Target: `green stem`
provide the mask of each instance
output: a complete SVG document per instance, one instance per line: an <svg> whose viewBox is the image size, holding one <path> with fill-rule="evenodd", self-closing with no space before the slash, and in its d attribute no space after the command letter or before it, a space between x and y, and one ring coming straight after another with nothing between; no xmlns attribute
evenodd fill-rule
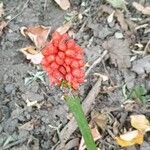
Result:
<svg viewBox="0 0 150 150"><path fill-rule="evenodd" d="M88 125L88 123L85 117L82 107L80 103L80 98L76 96L65 96L65 101L66 99L67 105L68 105L70 110L73 114L77 122L79 128L84 139L87 149L88 150L96 150L96 146L90 130L90 129Z"/></svg>

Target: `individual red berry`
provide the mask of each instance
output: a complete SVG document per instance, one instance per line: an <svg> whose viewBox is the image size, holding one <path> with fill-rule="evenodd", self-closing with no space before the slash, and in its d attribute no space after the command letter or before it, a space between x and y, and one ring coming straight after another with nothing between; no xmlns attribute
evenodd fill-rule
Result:
<svg viewBox="0 0 150 150"><path fill-rule="evenodd" d="M62 35L61 41L65 42L66 41L69 39L69 35L66 33Z"/></svg>
<svg viewBox="0 0 150 150"><path fill-rule="evenodd" d="M84 66L84 61L82 59L78 61L79 66L82 67Z"/></svg>
<svg viewBox="0 0 150 150"><path fill-rule="evenodd" d="M59 44L59 40L53 40L52 42L55 47L57 48Z"/></svg>
<svg viewBox="0 0 150 150"><path fill-rule="evenodd" d="M77 44L76 43L74 49L79 52L82 52L83 51L81 47Z"/></svg>
<svg viewBox="0 0 150 150"><path fill-rule="evenodd" d="M77 54L75 58L79 60L81 60L83 58L82 54L78 53L80 54Z"/></svg>
<svg viewBox="0 0 150 150"><path fill-rule="evenodd" d="M69 39L71 40L67 41L67 48L70 49L74 49L75 45L75 41L73 39Z"/></svg>
<svg viewBox="0 0 150 150"><path fill-rule="evenodd" d="M54 61L55 59L55 55L50 55L47 57L47 61L50 63Z"/></svg>
<svg viewBox="0 0 150 150"><path fill-rule="evenodd" d="M66 69L62 66L60 66L59 70L64 76L66 73Z"/></svg>
<svg viewBox="0 0 150 150"><path fill-rule="evenodd" d="M63 76L58 70L55 70L53 73L53 75L56 79L61 80L62 80Z"/></svg>
<svg viewBox="0 0 150 150"><path fill-rule="evenodd" d="M65 52L66 56L73 57L75 57L76 54L75 54L74 50L71 50L69 49Z"/></svg>
<svg viewBox="0 0 150 150"><path fill-rule="evenodd" d="M62 60L63 58L64 60L65 56L64 52L60 51L59 50L58 55Z"/></svg>
<svg viewBox="0 0 150 150"><path fill-rule="evenodd" d="M72 82L72 86L76 91L78 89L80 84L77 82Z"/></svg>
<svg viewBox="0 0 150 150"><path fill-rule="evenodd" d="M65 60L66 65L70 65L72 61L72 59L70 57L66 57Z"/></svg>
<svg viewBox="0 0 150 150"><path fill-rule="evenodd" d="M64 62L65 61L58 56L56 56L56 63L59 65L63 65Z"/></svg>
<svg viewBox="0 0 150 150"><path fill-rule="evenodd" d="M65 51L66 49L67 48L65 43L63 42L59 43L59 46L58 46L61 51Z"/></svg>
<svg viewBox="0 0 150 150"><path fill-rule="evenodd" d="M52 35L52 39L55 40L60 40L61 38L61 37L60 33L56 32L55 31Z"/></svg>
<svg viewBox="0 0 150 150"><path fill-rule="evenodd" d="M80 78L81 77L81 73L80 75L81 72L80 69L73 69L72 71L72 75L75 77Z"/></svg>
<svg viewBox="0 0 150 150"><path fill-rule="evenodd" d="M69 72L68 74L66 74L65 78L70 84L73 78L71 74Z"/></svg>
<svg viewBox="0 0 150 150"><path fill-rule="evenodd" d="M58 49L51 43L48 45L49 53L50 54L54 54L58 53Z"/></svg>
<svg viewBox="0 0 150 150"><path fill-rule="evenodd" d="M52 69L58 69L59 67L59 66L56 62L52 62L50 66Z"/></svg>
<svg viewBox="0 0 150 150"><path fill-rule="evenodd" d="M79 83L83 83L84 82L84 78L79 78L77 79Z"/></svg>
<svg viewBox="0 0 150 150"><path fill-rule="evenodd" d="M49 63L46 59L45 57L44 59L42 59L41 63L44 67L49 65Z"/></svg>
<svg viewBox="0 0 150 150"><path fill-rule="evenodd" d="M48 71L49 76L51 76L54 70L52 68L48 67L46 69L47 73Z"/></svg>
<svg viewBox="0 0 150 150"><path fill-rule="evenodd" d="M82 78L86 75L85 74L83 70L80 70L80 78Z"/></svg>
<svg viewBox="0 0 150 150"><path fill-rule="evenodd" d="M46 47L42 49L42 53L44 56L48 56L49 55L49 51L48 47Z"/></svg>
<svg viewBox="0 0 150 150"><path fill-rule="evenodd" d="M78 68L79 66L78 62L75 60L73 61L72 62L70 65L72 68Z"/></svg>
<svg viewBox="0 0 150 150"><path fill-rule="evenodd" d="M71 70L70 66L67 66L66 64L65 68L67 73L71 72Z"/></svg>

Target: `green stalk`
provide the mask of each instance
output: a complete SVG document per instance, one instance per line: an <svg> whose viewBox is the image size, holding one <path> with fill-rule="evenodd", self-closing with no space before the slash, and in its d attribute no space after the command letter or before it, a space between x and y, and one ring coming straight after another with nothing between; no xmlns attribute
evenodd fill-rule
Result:
<svg viewBox="0 0 150 150"><path fill-rule="evenodd" d="M80 103L80 98L77 96L65 96L65 99L70 110L73 114L76 120L81 133L84 139L87 149L88 150L96 150L96 146L94 140L92 136L91 131L88 125L88 123L85 117L82 107Z"/></svg>

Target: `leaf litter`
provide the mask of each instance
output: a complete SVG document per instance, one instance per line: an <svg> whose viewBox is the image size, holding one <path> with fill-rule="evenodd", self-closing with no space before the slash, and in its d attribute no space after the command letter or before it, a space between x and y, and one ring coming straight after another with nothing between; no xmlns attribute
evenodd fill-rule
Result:
<svg viewBox="0 0 150 150"><path fill-rule="evenodd" d="M127 40L123 40L112 38L104 42L102 46L103 46L103 48L108 50L109 52L110 57L111 59L111 63L115 65L117 68L117 65L119 69L128 68L132 67L131 66L130 58L131 54L129 46L129 42Z"/></svg>
<svg viewBox="0 0 150 150"><path fill-rule="evenodd" d="M31 39L36 47L37 48L39 49L44 47L48 38L49 34L51 30L51 27L47 27L40 25L39 26L23 27L20 28L20 31L22 35L26 37L27 36Z"/></svg>
<svg viewBox="0 0 150 150"><path fill-rule="evenodd" d="M142 144L144 140L144 136L146 132L150 131L150 123L144 115L132 115L130 116L131 120L131 126L135 128L136 129L138 130L127 131L126 133L119 135L121 136L115 137L117 143L122 147L127 147L137 144Z"/></svg>
<svg viewBox="0 0 150 150"><path fill-rule="evenodd" d="M142 12L142 14L146 15L150 15L150 7L149 6L145 7L140 4L141 3L133 2L132 4L138 11Z"/></svg>

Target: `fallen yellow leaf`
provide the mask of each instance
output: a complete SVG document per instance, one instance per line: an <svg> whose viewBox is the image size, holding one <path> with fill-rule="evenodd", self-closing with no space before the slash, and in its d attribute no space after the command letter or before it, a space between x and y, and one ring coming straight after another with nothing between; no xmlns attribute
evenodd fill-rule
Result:
<svg viewBox="0 0 150 150"><path fill-rule="evenodd" d="M131 146L137 144L142 144L143 142L144 137L144 133L141 132L137 130L133 130L135 131L131 131L121 135L119 137L115 137L116 142L122 147L126 147Z"/></svg>
<svg viewBox="0 0 150 150"><path fill-rule="evenodd" d="M131 120L131 125L138 130L144 132L150 131L150 123L144 115L132 115L130 116Z"/></svg>

